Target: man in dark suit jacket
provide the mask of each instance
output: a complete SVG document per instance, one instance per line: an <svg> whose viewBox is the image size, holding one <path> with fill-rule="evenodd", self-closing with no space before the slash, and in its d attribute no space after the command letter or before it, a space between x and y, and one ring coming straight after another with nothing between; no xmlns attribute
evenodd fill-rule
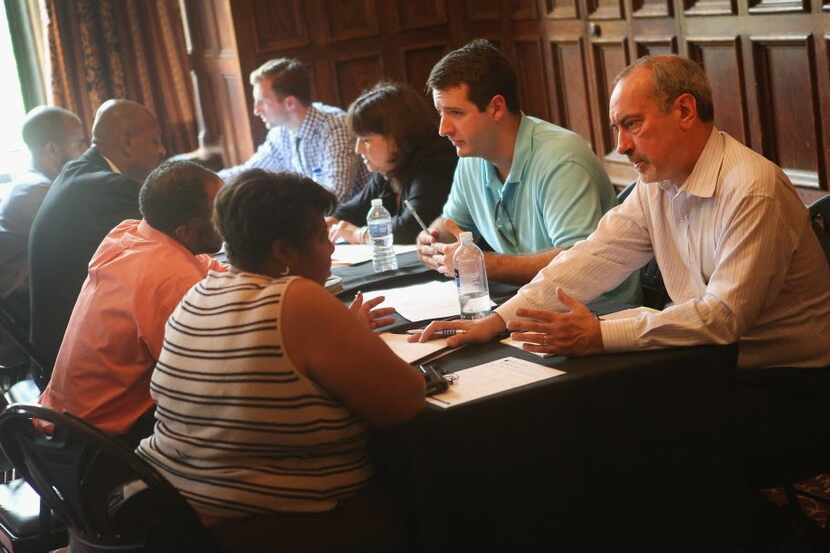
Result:
<svg viewBox="0 0 830 553"><path fill-rule="evenodd" d="M153 114L142 105L126 100L108 100L97 111L92 130L92 146L80 158L66 164L50 189L33 223L29 244L31 311L31 342L47 371L51 371L73 308L81 287L87 275L87 265L105 235L124 219L139 219L138 192L144 179L160 162L166 151L161 144L158 124Z"/></svg>

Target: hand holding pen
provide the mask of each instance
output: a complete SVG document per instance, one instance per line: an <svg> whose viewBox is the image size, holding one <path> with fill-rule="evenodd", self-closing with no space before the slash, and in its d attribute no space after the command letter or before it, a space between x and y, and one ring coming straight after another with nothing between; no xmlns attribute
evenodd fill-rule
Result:
<svg viewBox="0 0 830 553"><path fill-rule="evenodd" d="M439 337L450 337L460 333L464 333L464 330L456 329L441 329L434 332L432 336ZM417 335L418 339L424 331L424 327L419 329L411 329L407 330L407 334L413 335ZM415 340L408 340L411 341L417 341Z"/></svg>

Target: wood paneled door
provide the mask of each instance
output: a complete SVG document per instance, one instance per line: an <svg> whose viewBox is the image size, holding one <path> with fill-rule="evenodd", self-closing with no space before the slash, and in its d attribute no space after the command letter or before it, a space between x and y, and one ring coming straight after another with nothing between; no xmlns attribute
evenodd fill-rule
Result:
<svg viewBox="0 0 830 553"><path fill-rule="evenodd" d="M830 74L827 51L830 46L830 0L690 0L210 0L226 6L236 43L244 96L215 98L219 102L235 103L234 107L212 105L230 123L250 132L257 143L265 133L261 123L250 115L251 93L246 83L248 73L270 57L291 56L304 60L312 67L314 94L320 101L346 107L362 90L382 78L404 80L421 90L431 67L445 52L477 37L492 39L513 60L519 71L523 110L575 130L591 143L616 184L624 185L635 177L627 160L617 154L607 119L608 102L613 76L630 62L645 54L677 53L691 57L704 65L713 87L717 125L783 167L807 200L827 193L830 158ZM199 1L184 0L192 9ZM243 108L247 121L239 121Z"/></svg>

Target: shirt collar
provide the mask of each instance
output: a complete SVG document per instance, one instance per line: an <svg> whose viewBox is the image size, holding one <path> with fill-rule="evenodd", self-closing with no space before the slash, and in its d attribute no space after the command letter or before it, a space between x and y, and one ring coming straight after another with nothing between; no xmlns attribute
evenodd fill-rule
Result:
<svg viewBox="0 0 830 553"><path fill-rule="evenodd" d="M527 165L532 156L533 146L533 136L534 126L532 121L522 112L519 126L517 131L510 171L505 180L505 184L512 183L519 183Z"/></svg>
<svg viewBox="0 0 830 553"><path fill-rule="evenodd" d="M724 155L724 138L722 133L714 126L710 135L692 171L680 188L687 194L703 198L710 198L714 194Z"/></svg>
<svg viewBox="0 0 830 553"><path fill-rule="evenodd" d="M146 220L142 219L138 226L138 234L149 241L163 243L170 247L177 249L189 255L187 256L194 257L193 253L177 240L161 231L156 229L149 224Z"/></svg>
<svg viewBox="0 0 830 553"><path fill-rule="evenodd" d="M296 138L303 139L310 135L317 126L322 117L322 115L314 105L310 105L302 122L296 132Z"/></svg>
<svg viewBox="0 0 830 553"><path fill-rule="evenodd" d="M108 158L99 152L98 152L100 156L104 159L110 168L114 173L120 174L122 173L118 167Z"/></svg>

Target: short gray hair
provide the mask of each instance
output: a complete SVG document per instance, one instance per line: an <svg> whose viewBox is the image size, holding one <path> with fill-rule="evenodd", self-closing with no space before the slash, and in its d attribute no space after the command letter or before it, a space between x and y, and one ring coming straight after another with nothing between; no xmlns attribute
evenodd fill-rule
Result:
<svg viewBox="0 0 830 553"><path fill-rule="evenodd" d="M677 55L662 55L660 56L646 56L639 59L624 69L615 77L612 88L637 69L641 68L650 70L653 78L655 99L662 104L663 111L668 111L675 99L686 93L691 94L695 99L699 118L704 122L709 123L713 121L714 115L711 86L702 67L694 61Z"/></svg>

